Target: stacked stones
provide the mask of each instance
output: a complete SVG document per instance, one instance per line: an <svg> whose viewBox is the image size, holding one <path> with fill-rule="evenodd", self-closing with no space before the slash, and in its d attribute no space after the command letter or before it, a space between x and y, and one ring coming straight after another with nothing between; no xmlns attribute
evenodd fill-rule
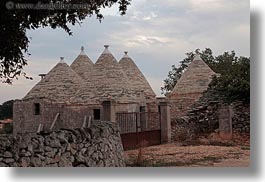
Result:
<svg viewBox="0 0 265 182"><path fill-rule="evenodd" d="M197 132L204 132L207 128L209 120L204 118L205 114L210 117L215 117L215 115L208 111L206 105L202 103L197 107L190 111L196 102L201 98L203 94L208 88L209 83L211 82L212 78L216 74L200 57L198 53L193 60L189 65L186 70L178 81L173 90L168 96L171 104L171 122L172 140L179 140L192 139Z"/></svg>
<svg viewBox="0 0 265 182"><path fill-rule="evenodd" d="M181 141L192 140L196 136L195 129L196 127L194 122L190 122L184 118L177 118L173 120L171 120L171 141Z"/></svg>
<svg viewBox="0 0 265 182"><path fill-rule="evenodd" d="M61 58L61 60L43 79L29 91L29 93L22 99L25 100L36 98L43 98L48 99L53 102L56 103L70 103L71 98L79 88L79 87L82 82L82 78L66 64L63 60L63 58Z"/></svg>
<svg viewBox="0 0 265 182"><path fill-rule="evenodd" d="M195 102L199 100L199 99L208 88L209 83L211 82L212 78L216 73L200 58L199 54L197 54L194 59L189 65L186 70L178 81L173 90L168 96L171 103L171 115L172 119L179 117L186 116L191 107Z"/></svg>
<svg viewBox="0 0 265 182"><path fill-rule="evenodd" d="M149 84L145 77L137 66L132 59L128 56L128 52L126 51L125 50L125 54L119 62L119 64L123 69L130 82L133 89L134 90L139 93L143 92L143 93L145 97L146 95L147 99L155 99L156 95Z"/></svg>
<svg viewBox="0 0 265 182"><path fill-rule="evenodd" d="M188 112L187 116L179 118L174 119L171 123L172 127L172 140L184 140L195 139L196 135L211 133L216 131L219 129L218 110L220 104L226 104L222 102L225 98L221 95L209 89L192 107ZM249 104L245 104L241 102L235 102L231 104L233 112L232 123L233 132L241 134L249 134L250 130L250 115Z"/></svg>
<svg viewBox="0 0 265 182"><path fill-rule="evenodd" d="M250 106L241 102L235 102L231 104L233 108L234 114L234 116L232 120L232 125L235 133L243 133L250 134Z"/></svg>
<svg viewBox="0 0 265 182"><path fill-rule="evenodd" d="M114 100L121 103L137 103L146 102L146 97L151 98L155 101L155 94L151 87L141 72L130 57L127 55L123 57L119 64L118 62L108 49L109 45L105 45L105 49L98 59L95 64L91 60L85 53L83 47L81 48L81 52L71 65L70 68L66 63L61 60L48 74L44 76L42 80L30 90L30 92L22 99L25 100L39 98L46 98L54 103L79 104L99 104L105 100Z"/></svg>
<svg viewBox="0 0 265 182"><path fill-rule="evenodd" d="M95 93L98 101L102 101L110 99L117 101L115 102L126 103L131 102L131 103L139 101L139 97L137 97L136 93L131 87L129 80L124 72L122 68L118 63L114 56L110 52L108 49L108 45L105 45L105 49L96 62L93 66L93 68L89 74L89 79L83 80L85 81L77 95L82 98L83 102L86 104L90 104L91 98L89 95L91 90Z"/></svg>
<svg viewBox="0 0 265 182"><path fill-rule="evenodd" d="M197 123L196 127L197 125L196 131L201 133L204 132L208 133L213 132L217 129L218 129L218 111L219 105L228 105L222 101L225 100L225 97L211 90L208 90L204 95L193 107L189 112L188 116L190 121L193 121ZM249 134L250 130L250 105L242 102L236 101L230 104L231 107L232 105L233 115L232 120L232 124L233 132Z"/></svg>
<svg viewBox="0 0 265 182"><path fill-rule="evenodd" d="M90 75L90 73L92 70L94 64L89 57L85 54L83 45L81 48L81 51L77 58L74 60L70 67L79 75L84 79L89 79Z"/></svg>
<svg viewBox="0 0 265 182"><path fill-rule="evenodd" d="M158 112L158 109L154 92L141 72L129 57L130 64L135 67L130 67L132 77L128 78L128 74L122 65L122 60L120 65L108 48L109 46L105 44L105 49L99 57L95 64L90 59L85 53L82 46L81 52L69 67L62 59L47 75L41 74L42 78L29 92L22 100L16 100L14 104L14 125L15 131L31 132L36 131L43 126L44 128L50 125L53 121L57 123L61 121L60 128L68 128L72 129L80 125L79 123L84 121L89 115L94 119L95 112L99 113L99 118L103 117L102 106L102 102L107 101L114 102L116 112L148 112ZM55 120L58 113L60 114L58 121ZM153 120L147 123L153 126ZM146 95L142 93L147 93Z"/></svg>
<svg viewBox="0 0 265 182"><path fill-rule="evenodd" d="M123 149L117 124L108 122L97 122L89 128L70 130L60 130L49 133L37 135L38 134L27 134L12 136L14 135L0 135L0 167L10 166L8 167L121 167L125 166L122 154L123 153Z"/></svg>
<svg viewBox="0 0 265 182"><path fill-rule="evenodd" d="M214 132L217 128L218 130L218 112L217 114L218 109L218 105L221 101L223 97L210 90L208 90L208 91L204 93L203 97L200 98L192 107L188 112L188 114L187 114L189 122L193 122L195 127L195 128L192 129L197 133L209 133Z"/></svg>

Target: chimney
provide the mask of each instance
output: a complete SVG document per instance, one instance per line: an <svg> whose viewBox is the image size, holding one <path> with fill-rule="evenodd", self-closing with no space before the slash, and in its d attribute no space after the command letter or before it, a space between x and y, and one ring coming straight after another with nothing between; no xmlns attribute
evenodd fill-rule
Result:
<svg viewBox="0 0 265 182"><path fill-rule="evenodd" d="M47 75L45 74L39 74L38 76L42 77L41 78L41 80L45 78L44 77Z"/></svg>

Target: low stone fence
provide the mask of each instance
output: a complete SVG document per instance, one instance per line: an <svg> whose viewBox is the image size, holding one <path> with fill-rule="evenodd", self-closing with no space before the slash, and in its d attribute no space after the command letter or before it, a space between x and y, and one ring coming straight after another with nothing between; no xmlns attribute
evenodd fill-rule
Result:
<svg viewBox="0 0 265 182"><path fill-rule="evenodd" d="M212 101L215 99L209 99L205 97L199 100L188 113L187 116L183 117L175 118L171 120L171 132L172 130L171 136L173 141L180 141L187 140L196 139L197 135L204 134L209 134L213 132L220 132L220 118L221 106L226 105L220 101ZM250 105L240 102L234 102L229 106L231 109L231 113L224 113L223 112L223 116L227 114L227 118L231 114L231 120L232 118L231 124L232 132L237 134L250 135Z"/></svg>
<svg viewBox="0 0 265 182"><path fill-rule="evenodd" d="M29 133L13 135L0 135L0 167L79 167L121 167L125 166L123 158L123 150L119 130L117 124L109 122L100 121L95 123L89 128L76 129L72 130L68 129L63 129L47 133L37 134Z"/></svg>
<svg viewBox="0 0 265 182"><path fill-rule="evenodd" d="M232 119L232 124L234 131L234 132L239 133L243 133L250 134L250 105L241 103L242 102L234 102L236 103L232 103L232 105L231 105L233 109L234 113L233 113L234 115Z"/></svg>

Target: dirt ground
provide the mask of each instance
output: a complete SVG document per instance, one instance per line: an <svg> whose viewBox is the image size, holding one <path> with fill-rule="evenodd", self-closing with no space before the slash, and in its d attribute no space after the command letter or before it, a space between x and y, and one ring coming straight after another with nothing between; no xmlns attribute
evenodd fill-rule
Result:
<svg viewBox="0 0 265 182"><path fill-rule="evenodd" d="M249 145L227 146L197 145L199 146L180 146L175 143L167 144L155 146L147 147L135 150L125 151L124 158L125 156L126 166L145 167L208 167L248 167L250 164L250 149Z"/></svg>

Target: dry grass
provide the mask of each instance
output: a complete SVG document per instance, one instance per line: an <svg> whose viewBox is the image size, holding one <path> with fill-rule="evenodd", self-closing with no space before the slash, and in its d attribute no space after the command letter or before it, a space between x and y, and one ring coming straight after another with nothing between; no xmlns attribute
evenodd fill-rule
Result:
<svg viewBox="0 0 265 182"><path fill-rule="evenodd" d="M143 148L136 150L125 151L126 166L145 167L185 167L208 166L216 166L217 164L220 166L247 166L249 163L249 154L250 152L247 147L235 146L208 146L204 145L196 146L178 146L175 144L164 144L166 145L155 146Z"/></svg>
<svg viewBox="0 0 265 182"><path fill-rule="evenodd" d="M141 167L145 167L147 164L146 165L146 160L144 158L145 147L148 145L148 142L144 140L145 141L141 141L139 145L140 145L138 151L137 157L133 164L133 166Z"/></svg>

